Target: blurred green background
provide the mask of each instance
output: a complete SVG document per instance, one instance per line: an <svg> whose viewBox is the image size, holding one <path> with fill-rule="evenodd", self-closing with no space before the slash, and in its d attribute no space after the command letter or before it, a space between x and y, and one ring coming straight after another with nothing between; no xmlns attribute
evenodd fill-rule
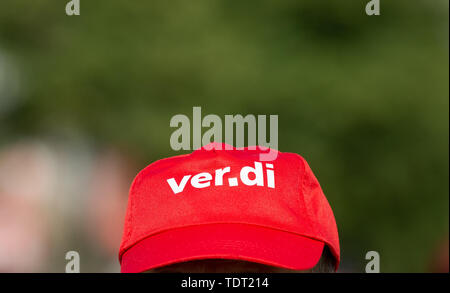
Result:
<svg viewBox="0 0 450 293"><path fill-rule="evenodd" d="M170 117L180 113L192 116L192 106L201 106L203 114L279 115L279 150L300 153L307 160L318 178L334 210L340 234L343 271L364 271L366 252L374 249L381 254L381 272L430 272L430 262L439 243L448 239L449 223L449 128L449 82L448 0L409 1L405 0L381 1L381 15L368 17L365 13L366 0L206 1L81 1L81 16L67 17L64 10L67 0L1 0L0 5L0 148L27 139L64 142L76 149L79 141L88 141L97 154L107 146L114 146L136 162L133 174L154 160L179 153L170 149L169 138L174 129L169 128ZM54 242L50 262L40 269L44 271L60 271L64 269L62 252L67 248ZM82 271L101 270L99 263L106 260L93 258L83 261L83 253L95 255L95 250L81 245ZM74 236L75 243L84 241Z"/></svg>

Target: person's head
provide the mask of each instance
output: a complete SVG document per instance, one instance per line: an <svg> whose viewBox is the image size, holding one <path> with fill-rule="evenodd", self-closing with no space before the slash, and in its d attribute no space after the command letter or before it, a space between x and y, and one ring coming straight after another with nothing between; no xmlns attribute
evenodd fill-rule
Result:
<svg viewBox="0 0 450 293"><path fill-rule="evenodd" d="M150 165L138 174L131 187L122 242L119 254L122 272L298 272L327 272L336 270L340 260L338 232L333 212L317 180L305 160L297 154L278 152L274 161L260 161L261 149L234 149L228 145L212 144L186 155L160 160Z"/></svg>

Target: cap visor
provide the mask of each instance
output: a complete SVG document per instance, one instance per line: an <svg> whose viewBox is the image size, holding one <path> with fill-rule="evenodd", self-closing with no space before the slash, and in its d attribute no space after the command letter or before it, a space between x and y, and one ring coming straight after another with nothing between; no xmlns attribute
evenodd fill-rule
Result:
<svg viewBox="0 0 450 293"><path fill-rule="evenodd" d="M259 263L267 265L295 270L305 270L313 268L318 262L322 254L324 243L320 241L289 232L258 226L246 224L202 224L204 225L191 226L164 231L150 236L138 242L123 253L121 259L121 273L133 273L142 272L159 267L186 261L206 259L233 259Z"/></svg>

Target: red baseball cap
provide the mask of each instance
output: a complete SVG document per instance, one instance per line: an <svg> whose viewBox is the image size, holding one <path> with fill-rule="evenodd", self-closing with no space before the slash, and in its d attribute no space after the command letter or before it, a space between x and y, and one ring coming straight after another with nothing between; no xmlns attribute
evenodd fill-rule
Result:
<svg viewBox="0 0 450 293"><path fill-rule="evenodd" d="M212 143L189 154L163 159L150 164L137 175L131 186L119 258L122 272L141 272L170 264L199 259L231 259L247 261L296 270L312 269L318 262L326 244L334 257L337 269L340 259L338 231L332 210L307 162L298 154L278 152L274 161L260 161L260 154L268 150L257 147L235 148L224 144Z"/></svg>

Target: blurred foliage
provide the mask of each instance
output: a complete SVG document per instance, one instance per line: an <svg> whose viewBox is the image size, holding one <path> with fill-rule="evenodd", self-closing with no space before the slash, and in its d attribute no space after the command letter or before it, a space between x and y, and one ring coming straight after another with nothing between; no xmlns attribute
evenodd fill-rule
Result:
<svg viewBox="0 0 450 293"><path fill-rule="evenodd" d="M364 12L366 0L336 1L295 0L227 1L81 1L81 16L67 17L64 12L66 0L3 0L0 5L0 51L10 56L20 68L21 86L16 107L0 116L0 144L22 136L54 136L65 139L82 133L99 145L115 144L139 158L143 166L161 157L176 154L169 149L170 117L179 113L191 115L193 106L202 106L203 114L279 114L279 150L299 153L306 158L315 172L335 212L340 232L343 265L363 271L365 264L364 255L369 250L380 251L381 271L417 272L426 270L432 249L448 232L449 191L448 186L449 99L448 76L448 0L410 1L381 1L382 16L367 17Z"/></svg>

